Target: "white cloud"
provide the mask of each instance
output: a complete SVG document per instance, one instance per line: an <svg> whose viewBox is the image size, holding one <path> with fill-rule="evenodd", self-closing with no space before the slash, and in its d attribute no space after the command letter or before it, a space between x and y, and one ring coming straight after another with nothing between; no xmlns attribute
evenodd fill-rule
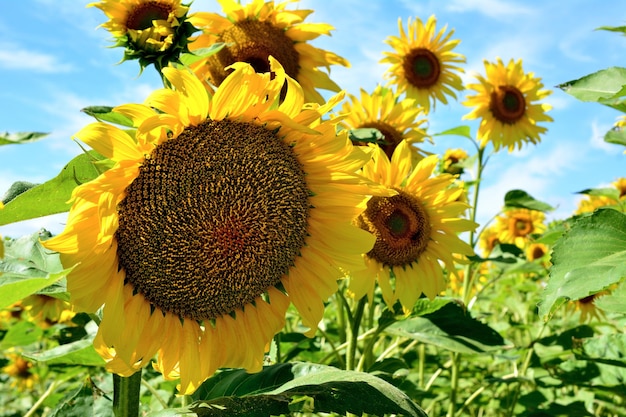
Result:
<svg viewBox="0 0 626 417"><path fill-rule="evenodd" d="M52 55L22 48L17 45L10 43L2 43L0 46L0 68L15 70L23 70L46 73L52 73L69 72L73 70L73 66L59 61L58 58Z"/></svg>
<svg viewBox="0 0 626 417"><path fill-rule="evenodd" d="M533 9L513 2L498 0L453 0L447 5L446 9L452 12L468 12L475 11L493 18L499 18L505 16L510 16L517 17L520 15L527 15L534 14Z"/></svg>
<svg viewBox="0 0 626 417"><path fill-rule="evenodd" d="M618 154L623 152L623 148L614 144L609 143L604 141L604 137L607 132L611 129L612 125L602 124L597 121L598 120L593 120L591 124L591 135L589 139L589 142L592 148L601 150L609 154Z"/></svg>

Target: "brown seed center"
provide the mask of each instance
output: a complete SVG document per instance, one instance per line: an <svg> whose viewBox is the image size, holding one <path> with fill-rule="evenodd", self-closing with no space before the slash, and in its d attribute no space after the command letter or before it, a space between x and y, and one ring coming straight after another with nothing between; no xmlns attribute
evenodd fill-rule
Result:
<svg viewBox="0 0 626 417"><path fill-rule="evenodd" d="M510 124L514 124L524 116L526 111L526 102L523 93L515 87L511 86L499 86L496 90L491 93L489 108L494 117L502 123Z"/></svg>
<svg viewBox="0 0 626 417"><path fill-rule="evenodd" d="M172 6L157 0L141 2L138 6L134 7L127 18L126 27L133 30L143 30L152 27L154 20L167 20L169 15L172 11Z"/></svg>
<svg viewBox="0 0 626 417"><path fill-rule="evenodd" d="M426 249L430 240L431 227L429 217L425 209L417 199L405 192L399 190L399 194L391 197L373 197L368 201L366 210L358 217L356 222L359 227L372 233L377 237L374 247L367 255L381 263L390 266L402 266L415 262Z"/></svg>
<svg viewBox="0 0 626 417"><path fill-rule="evenodd" d="M408 82L419 89L428 89L437 83L441 74L441 65L439 60L435 54L430 50L426 48L414 48L405 57L403 63L403 68Z"/></svg>
<svg viewBox="0 0 626 417"><path fill-rule="evenodd" d="M288 271L306 241L309 195L304 173L291 147L276 136L274 132L253 124L210 120L198 126L186 128L181 135L158 146L144 162L137 177L126 190L126 196L118 207L119 225L116 235L120 268L126 272L126 282L157 308L183 317L198 320L212 319L242 308L277 284Z"/></svg>

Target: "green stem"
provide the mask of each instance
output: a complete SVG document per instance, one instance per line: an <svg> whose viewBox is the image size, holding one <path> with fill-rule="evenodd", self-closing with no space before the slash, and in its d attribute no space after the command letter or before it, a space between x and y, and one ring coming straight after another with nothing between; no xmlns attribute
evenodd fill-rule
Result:
<svg viewBox="0 0 626 417"><path fill-rule="evenodd" d="M362 297L359 301L357 305L356 310L353 315L350 328L350 336L348 342L349 343L347 352L346 353L346 370L355 370L356 359L355 361L360 326L363 315L364 309L367 302L367 297Z"/></svg>
<svg viewBox="0 0 626 417"><path fill-rule="evenodd" d="M116 417L139 417L140 401L141 373L141 369L134 374L128 377L122 377L113 373L114 392L113 407L114 413Z"/></svg>
<svg viewBox="0 0 626 417"><path fill-rule="evenodd" d="M450 391L448 412L447 417L454 417L455 413L456 405L456 400L458 388L459 369L459 353L453 352L451 355L451 362L452 360L451 368Z"/></svg>
<svg viewBox="0 0 626 417"><path fill-rule="evenodd" d="M425 343L420 343L418 346L418 355L419 359L418 368L418 387L423 390L425 381L425 361L426 357L425 352Z"/></svg>
<svg viewBox="0 0 626 417"><path fill-rule="evenodd" d="M38 399L24 416L25 417L31 417L43 403L47 398L50 394L52 394L60 384L56 381L53 381L49 386L47 389Z"/></svg>

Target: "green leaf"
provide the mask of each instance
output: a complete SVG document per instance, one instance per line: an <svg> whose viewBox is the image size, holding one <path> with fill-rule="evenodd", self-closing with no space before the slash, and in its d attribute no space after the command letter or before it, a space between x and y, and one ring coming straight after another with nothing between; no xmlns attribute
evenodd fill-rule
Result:
<svg viewBox="0 0 626 417"><path fill-rule="evenodd" d="M94 117L96 120L115 124L128 127L133 127L133 121L127 117L119 113L113 111L114 108L109 106L89 106L80 110L90 116Z"/></svg>
<svg viewBox="0 0 626 417"><path fill-rule="evenodd" d="M461 125L444 131L439 133L433 134L432 136L455 135L465 137L469 139L473 140L473 138L470 133L470 127L465 125Z"/></svg>
<svg viewBox="0 0 626 417"><path fill-rule="evenodd" d="M622 34L626 34L626 26L613 27L607 26L603 26L596 29L598 30L602 30L614 32L621 32Z"/></svg>
<svg viewBox="0 0 626 417"><path fill-rule="evenodd" d="M43 330L30 321L19 321L10 327L0 343L0 350L5 350L17 346L21 347L31 345L29 344L40 342L43 335Z"/></svg>
<svg viewBox="0 0 626 417"><path fill-rule="evenodd" d="M384 333L408 338L437 346L450 351L465 353L481 353L500 348L506 343L500 334L490 327L473 318L461 305L449 300L447 304L436 311L419 317L413 317L391 324Z"/></svg>
<svg viewBox="0 0 626 417"><path fill-rule="evenodd" d="M94 161L102 159L96 152L91 151L86 154L81 154L70 161L56 177L42 184L32 188L22 193L5 205L4 209L0 211L0 225L5 225L11 223L69 211L71 206L68 202L75 187L97 177L99 172L94 165Z"/></svg>
<svg viewBox="0 0 626 417"><path fill-rule="evenodd" d="M218 52L225 47L226 43L215 43L209 47L203 48L196 50L192 53L185 53L180 55L180 60L183 65L188 66L202 59L204 59Z"/></svg>
<svg viewBox="0 0 626 417"><path fill-rule="evenodd" d="M588 216L582 217L574 221L570 229L555 244L552 255L552 266L548 283L542 295L542 300L539 306L539 315L546 319L559 305L568 300L577 300L596 293L621 280L626 274L626 215L612 209L601 209Z"/></svg>
<svg viewBox="0 0 626 417"><path fill-rule="evenodd" d="M596 307L606 312L610 312L617 313L626 314L626 286L623 281L617 288L611 290L609 294L600 296L593 300Z"/></svg>
<svg viewBox="0 0 626 417"><path fill-rule="evenodd" d="M18 181L13 183L10 187L5 193L1 200L3 204L7 204L21 194L27 191L32 188L36 187L38 184L33 183L25 181Z"/></svg>
<svg viewBox="0 0 626 417"><path fill-rule="evenodd" d="M348 135L350 140L354 142L360 142L379 143L384 140L384 136L382 134L378 129L372 128L359 128L357 129L352 129L348 131Z"/></svg>
<svg viewBox="0 0 626 417"><path fill-rule="evenodd" d="M114 417L112 403L111 399L106 396L104 392L97 387L90 378L86 378L79 389L70 395L55 408L49 415L49 417L82 417L87 416L110 417Z"/></svg>
<svg viewBox="0 0 626 417"><path fill-rule="evenodd" d="M523 208L545 212L550 211L555 209L548 204L537 200L530 195L526 191L516 189L511 191L507 192L504 198L504 206L507 208Z"/></svg>
<svg viewBox="0 0 626 417"><path fill-rule="evenodd" d="M577 192L579 194L583 194L593 196L599 196L608 197L614 200L619 200L620 194L619 190L615 188L595 188L593 189L587 189Z"/></svg>
<svg viewBox="0 0 626 417"><path fill-rule="evenodd" d="M610 67L585 76L579 79L570 81L557 86L567 93L577 98L582 101L589 102L599 102L610 98L616 95L626 83L626 68L618 67Z"/></svg>
<svg viewBox="0 0 626 417"><path fill-rule="evenodd" d="M398 414L417 417L427 415L409 397L397 388L381 379L366 373L347 371L324 365L301 363L284 363L266 367L257 374L248 374L242 370L229 370L223 371L207 381L194 393L193 398L199 400L186 409L179 412L193 411L199 416L246 416L253 415L259 417L286 414L296 411L345 414L352 413L359 415L366 413L375 415ZM169 416L169 410L152 416Z"/></svg>
<svg viewBox="0 0 626 417"><path fill-rule="evenodd" d="M105 361L95 350L93 343L93 339L83 339L70 343L60 345L48 350L38 353L23 354L23 356L35 361L47 363L49 365L71 365L94 366L101 367L105 365Z"/></svg>
<svg viewBox="0 0 626 417"><path fill-rule="evenodd" d="M7 132L0 134L0 145L17 144L21 144L33 142L38 140L48 135L48 133L36 132L22 132L10 133Z"/></svg>
<svg viewBox="0 0 626 417"><path fill-rule="evenodd" d="M606 133L604 137L604 141L608 143L616 144L626 146L626 130L621 128L619 129L613 128Z"/></svg>
<svg viewBox="0 0 626 417"><path fill-rule="evenodd" d="M15 273L4 273L0 274L0 308L4 308L30 295L35 293L65 277L74 267L55 273L51 273L43 277L26 277L23 275Z"/></svg>

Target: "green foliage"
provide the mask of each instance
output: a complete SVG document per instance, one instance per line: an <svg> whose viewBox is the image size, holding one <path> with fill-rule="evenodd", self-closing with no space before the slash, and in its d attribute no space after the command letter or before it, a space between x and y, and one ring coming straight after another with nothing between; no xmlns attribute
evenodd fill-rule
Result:
<svg viewBox="0 0 626 417"><path fill-rule="evenodd" d="M618 67L611 67L588 75L576 80L570 81L557 86L564 91L582 101L589 102L596 102L616 109L626 113L626 104L623 99L626 93L626 68Z"/></svg>
<svg viewBox="0 0 626 417"><path fill-rule="evenodd" d="M69 211L71 205L69 201L74 188L95 178L101 173L94 163L103 159L96 152L92 151L73 158L56 177L42 184L26 189L21 193L12 197L3 210L0 210L0 225L5 225L11 223Z"/></svg>
<svg viewBox="0 0 626 417"><path fill-rule="evenodd" d="M506 193L504 200L504 204L505 208L523 208L545 212L554 210L554 208L548 204L537 200L526 192L522 190L511 190Z"/></svg>
<svg viewBox="0 0 626 417"><path fill-rule="evenodd" d="M38 140L48 135L48 133L36 132L20 132L12 133L6 132L4 133L0 133L0 146L4 145L15 144L21 144L30 143Z"/></svg>
<svg viewBox="0 0 626 417"><path fill-rule="evenodd" d="M618 282L626 275L626 215L610 209L603 209L595 212L589 216L582 217L573 222L571 227L555 245L552 257L553 266L550 273L550 277L539 308L539 314L546 319L563 301L581 299L605 289Z"/></svg>
<svg viewBox="0 0 626 417"><path fill-rule="evenodd" d="M106 122L128 127L133 127L133 123L131 119L119 113L115 112L113 107L107 106L90 106L85 108L81 109L81 111L90 116L94 117L97 121Z"/></svg>
<svg viewBox="0 0 626 417"><path fill-rule="evenodd" d="M379 143L383 141L384 137L381 132L377 129L373 128L360 128L358 129L352 129L348 131L348 136L351 141L356 142L375 143Z"/></svg>

